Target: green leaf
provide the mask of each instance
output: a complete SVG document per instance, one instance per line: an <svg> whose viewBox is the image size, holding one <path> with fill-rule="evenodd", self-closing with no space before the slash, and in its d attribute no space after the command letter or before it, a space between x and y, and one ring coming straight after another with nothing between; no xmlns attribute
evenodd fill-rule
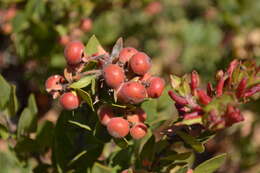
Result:
<svg viewBox="0 0 260 173"><path fill-rule="evenodd" d="M179 85L180 87L181 82L181 78L177 76L173 75L170 75L171 85L173 89L178 89Z"/></svg>
<svg viewBox="0 0 260 173"><path fill-rule="evenodd" d="M10 117L11 116L12 116L16 114L19 108L19 105L18 100L16 94L16 87L15 85L11 85L11 92L10 99L8 107Z"/></svg>
<svg viewBox="0 0 260 173"><path fill-rule="evenodd" d="M112 173L115 171L111 170L113 169L106 166L96 162L93 167L91 172L96 173Z"/></svg>
<svg viewBox="0 0 260 173"><path fill-rule="evenodd" d="M111 106L112 106L124 109L128 107L125 105L121 105L112 103Z"/></svg>
<svg viewBox="0 0 260 173"><path fill-rule="evenodd" d="M37 152L38 150L39 145L38 145L36 141L28 137L21 137L17 142L17 143L15 147L16 152L19 153Z"/></svg>
<svg viewBox="0 0 260 173"><path fill-rule="evenodd" d="M166 160L171 161L180 160L184 160L188 159L191 155L193 153L189 152L185 152L187 153L180 153L172 154L168 156L160 158L162 159L160 160Z"/></svg>
<svg viewBox="0 0 260 173"><path fill-rule="evenodd" d="M157 101L154 99L151 100L143 102L141 106L144 111L145 111L147 115L146 124L147 122L150 126L153 121L157 121L158 119L157 105Z"/></svg>
<svg viewBox="0 0 260 173"><path fill-rule="evenodd" d="M127 140L124 138L113 138L114 141L116 145L123 149L128 147L128 145L129 145Z"/></svg>
<svg viewBox="0 0 260 173"><path fill-rule="evenodd" d="M90 56L93 55L93 54L98 52L100 48L102 48L101 44L100 44L95 35L93 35L89 40L85 48L85 53Z"/></svg>
<svg viewBox="0 0 260 173"><path fill-rule="evenodd" d="M223 105L227 105L228 103L233 102L233 100L231 96L229 95L225 95L225 94L213 100L204 108L205 112L208 112L212 110L213 109L221 110L223 109Z"/></svg>
<svg viewBox="0 0 260 173"><path fill-rule="evenodd" d="M8 131L8 130L4 125L0 124L0 137L5 140L8 139L8 138L10 135Z"/></svg>
<svg viewBox="0 0 260 173"><path fill-rule="evenodd" d="M186 166L181 168L175 173L187 173L188 169L188 167Z"/></svg>
<svg viewBox="0 0 260 173"><path fill-rule="evenodd" d="M61 25L57 25L56 24L55 29L59 34L59 35L63 36L61 35L66 35L67 33L67 28L65 26Z"/></svg>
<svg viewBox="0 0 260 173"><path fill-rule="evenodd" d="M39 144L41 148L45 149L45 147L49 147L52 146L53 142L54 134L54 127L53 123L52 123L49 121L44 121L43 123L39 124L39 126L37 128L37 133L36 140L38 144Z"/></svg>
<svg viewBox="0 0 260 173"><path fill-rule="evenodd" d="M70 120L68 122L79 127L89 131L91 131L91 128L88 126L84 124L82 124L78 122Z"/></svg>
<svg viewBox="0 0 260 173"><path fill-rule="evenodd" d="M6 105L9 100L11 92L11 88L7 81L4 79L2 75L0 75L0 86L1 90L0 95L0 109L3 109Z"/></svg>
<svg viewBox="0 0 260 173"><path fill-rule="evenodd" d="M96 81L94 77L91 81L91 91L94 96L96 89Z"/></svg>
<svg viewBox="0 0 260 173"><path fill-rule="evenodd" d="M19 32L24 30L29 27L29 23L27 17L23 12L19 12L14 18L12 21L13 28L14 30L12 31L16 32Z"/></svg>
<svg viewBox="0 0 260 173"><path fill-rule="evenodd" d="M200 124L204 123L202 121L202 117L198 117L196 118L185 120L184 120L180 123L187 125Z"/></svg>
<svg viewBox="0 0 260 173"><path fill-rule="evenodd" d="M68 164L69 165L73 164L73 163L79 159L81 157L87 153L87 151L85 150L81 152L74 157Z"/></svg>
<svg viewBox="0 0 260 173"><path fill-rule="evenodd" d="M93 102L91 97L90 94L85 91L81 89L78 89L76 90L78 95L85 101L86 101L86 102L90 107L92 110L93 111L94 111Z"/></svg>
<svg viewBox="0 0 260 173"><path fill-rule="evenodd" d="M197 136L197 140L201 142L201 143L205 143L209 140L213 138L215 136L215 132L207 131L203 132L198 138Z"/></svg>
<svg viewBox="0 0 260 173"><path fill-rule="evenodd" d="M144 145L141 152L140 156L141 160L146 160L153 161L153 160L155 153L155 138L153 134Z"/></svg>
<svg viewBox="0 0 260 173"><path fill-rule="evenodd" d="M205 148L204 148L203 144L198 141L193 137L184 132L180 131L178 131L176 132L178 136L179 136L183 139L185 143L189 145L196 151L200 153L204 152Z"/></svg>
<svg viewBox="0 0 260 173"><path fill-rule="evenodd" d="M116 43L113 47L111 55L112 59L116 58L120 55L119 54L123 47L123 39L121 38L119 38Z"/></svg>
<svg viewBox="0 0 260 173"><path fill-rule="evenodd" d="M194 173L212 173L218 169L225 161L227 154L225 153L226 154L222 154L208 160L202 163L195 168Z"/></svg>
<svg viewBox="0 0 260 173"><path fill-rule="evenodd" d="M73 83L68 87L72 88L77 89L83 88L91 84L92 80L95 79L96 76L94 75L87 75L89 76L82 77L80 80Z"/></svg>
<svg viewBox="0 0 260 173"><path fill-rule="evenodd" d="M25 134L26 133L34 132L36 131L37 123L35 114L32 114L32 113L29 108L25 108L21 114L18 124L17 131L18 137L20 137L20 136Z"/></svg>
<svg viewBox="0 0 260 173"><path fill-rule="evenodd" d="M35 96L32 94L30 94L28 101L28 107L30 110L32 114L37 114L38 112L37 104L36 103Z"/></svg>

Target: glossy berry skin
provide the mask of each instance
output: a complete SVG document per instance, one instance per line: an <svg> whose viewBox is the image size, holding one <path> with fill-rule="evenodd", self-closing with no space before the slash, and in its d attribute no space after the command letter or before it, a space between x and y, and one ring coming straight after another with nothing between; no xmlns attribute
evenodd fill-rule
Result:
<svg viewBox="0 0 260 173"><path fill-rule="evenodd" d="M124 82L125 78L125 76L123 68L122 68L115 64L110 64L106 65L103 69L103 75L106 83L109 87L117 89L115 88L117 88Z"/></svg>
<svg viewBox="0 0 260 173"><path fill-rule="evenodd" d="M129 62L131 68L134 73L138 75L143 75L149 71L151 67L151 60L146 54L142 52L139 52L132 56L132 57Z"/></svg>
<svg viewBox="0 0 260 173"><path fill-rule="evenodd" d="M93 23L91 19L87 18L88 19L83 19L81 23L81 27L80 25L81 30L85 32L89 32L92 28Z"/></svg>
<svg viewBox="0 0 260 173"><path fill-rule="evenodd" d="M142 108L136 108L135 110L128 114L127 113L126 119L130 122L134 124L141 123L142 121L142 123L146 120L147 116L147 115Z"/></svg>
<svg viewBox="0 0 260 173"><path fill-rule="evenodd" d="M150 79L149 86L145 89L147 89L148 97L152 98L156 98L160 97L163 91L165 86L165 81L161 78L157 77L153 77Z"/></svg>
<svg viewBox="0 0 260 173"><path fill-rule="evenodd" d="M127 48L124 48L120 51L119 56L119 62L123 63L124 64L128 62L132 56L136 54L138 52L135 48L129 47L125 47Z"/></svg>
<svg viewBox="0 0 260 173"><path fill-rule="evenodd" d="M108 122L107 127L108 132L112 137L117 138L122 138L126 136L129 132L129 125L128 121L120 117L116 117L114 118L113 118Z"/></svg>
<svg viewBox="0 0 260 173"><path fill-rule="evenodd" d="M144 137L147 133L147 127L146 125L142 123L137 123L139 124L135 124L130 130L130 135L131 135L133 139L140 139Z"/></svg>
<svg viewBox="0 0 260 173"><path fill-rule="evenodd" d="M137 104L141 102L147 97L147 93L145 87L141 84L139 82L132 81L124 83L122 87L121 87L119 92L118 93L118 99L123 102L126 103Z"/></svg>
<svg viewBox="0 0 260 173"><path fill-rule="evenodd" d="M59 101L62 107L67 110L71 110L75 109L79 107L80 101L79 97L74 94L71 92L66 92L68 93L64 93L60 98Z"/></svg>
<svg viewBox="0 0 260 173"><path fill-rule="evenodd" d="M111 119L112 117L113 119L114 115L112 108L107 105L103 105L98 109L97 113L101 124L106 126Z"/></svg>
<svg viewBox="0 0 260 173"><path fill-rule="evenodd" d="M53 90L60 90L62 89L62 85L61 84L64 79L62 76L58 75L55 75L51 76L46 80L45 85L46 91L49 92Z"/></svg>
<svg viewBox="0 0 260 173"><path fill-rule="evenodd" d="M84 46L82 42L78 41L72 41L67 44L65 48L64 53L66 60L69 65L76 65L80 63L81 62L84 50Z"/></svg>

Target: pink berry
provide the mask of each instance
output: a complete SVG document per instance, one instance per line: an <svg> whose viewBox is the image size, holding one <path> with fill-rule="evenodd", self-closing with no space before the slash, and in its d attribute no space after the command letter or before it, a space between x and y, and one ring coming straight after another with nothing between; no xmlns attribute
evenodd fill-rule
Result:
<svg viewBox="0 0 260 173"><path fill-rule="evenodd" d="M129 125L128 121L120 117L116 117L114 118L110 118L112 119L108 122L107 126L107 129L110 135L116 138L122 138L126 136L129 132Z"/></svg>
<svg viewBox="0 0 260 173"><path fill-rule="evenodd" d="M150 79L149 86L145 89L147 89L148 96L152 98L156 98L160 97L163 91L165 86L165 81L161 78L157 77L153 77Z"/></svg>
<svg viewBox="0 0 260 173"><path fill-rule="evenodd" d="M142 123L137 123L139 124L135 124L130 130L130 134L133 138L134 139L140 139L144 137L147 133L147 127L146 125Z"/></svg>
<svg viewBox="0 0 260 173"><path fill-rule="evenodd" d="M101 123L102 124L106 126L111 119L112 117L113 119L114 115L113 111L111 107L107 105L102 105L98 110L97 114L98 114L99 119Z"/></svg>
<svg viewBox="0 0 260 173"><path fill-rule="evenodd" d="M106 65L103 69L103 75L106 83L109 87L117 89L115 88L117 88L124 82L125 78L124 70L122 68L115 64L108 64L110 65Z"/></svg>
<svg viewBox="0 0 260 173"><path fill-rule="evenodd" d="M123 84L118 93L118 99L123 102L125 103L129 103L136 104L141 102L147 97L147 93L145 87L141 84L139 82L131 81Z"/></svg>
<svg viewBox="0 0 260 173"><path fill-rule="evenodd" d="M132 57L129 62L131 68L133 72L139 75L143 75L149 71L151 67L151 60L146 54L142 52L139 52L132 56Z"/></svg>
<svg viewBox="0 0 260 173"><path fill-rule="evenodd" d="M65 57L68 64L72 65L76 65L80 63L81 62L84 51L84 46L82 42L78 41L71 41L73 42L69 42L66 46L64 52Z"/></svg>
<svg viewBox="0 0 260 173"><path fill-rule="evenodd" d="M80 25L81 30L85 32L89 32L92 28L93 24L92 20L89 18L85 19L83 19L81 23L81 27Z"/></svg>
<svg viewBox="0 0 260 173"><path fill-rule="evenodd" d="M148 5L145 9L145 12L150 15L155 15L161 12L162 10L162 6L161 2L155 1L153 2L152 2L149 4Z"/></svg>
<svg viewBox="0 0 260 173"><path fill-rule="evenodd" d="M70 37L67 35L63 35L59 37L59 43L64 46L66 46L70 41Z"/></svg>
<svg viewBox="0 0 260 173"><path fill-rule="evenodd" d="M138 52L135 48L129 47L125 47L127 48L123 48L120 52L119 57L119 62L120 62L124 64L128 62L132 56Z"/></svg>
<svg viewBox="0 0 260 173"><path fill-rule="evenodd" d="M72 110L78 108L80 103L80 101L79 97L75 95L75 94L71 92L66 92L68 93L64 93L60 98L59 101L63 108L68 110Z"/></svg>
<svg viewBox="0 0 260 173"><path fill-rule="evenodd" d="M136 108L135 110L130 113L128 113L126 117L128 121L134 124L139 123L143 122L142 123L146 120L147 116L147 115L142 108Z"/></svg>
<svg viewBox="0 0 260 173"><path fill-rule="evenodd" d="M58 75L54 75L52 76L51 76L46 80L45 85L46 91L49 92L53 90L61 90L62 88L61 82L62 83L64 79L62 76Z"/></svg>

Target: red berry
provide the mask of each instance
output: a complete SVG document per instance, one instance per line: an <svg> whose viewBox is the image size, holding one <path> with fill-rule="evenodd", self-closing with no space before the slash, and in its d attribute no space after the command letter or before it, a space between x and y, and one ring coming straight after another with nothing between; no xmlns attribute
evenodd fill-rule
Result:
<svg viewBox="0 0 260 173"><path fill-rule="evenodd" d="M124 64L128 62L132 56L138 52L135 48L129 47L125 47L127 48L123 48L120 52L119 57L119 61Z"/></svg>
<svg viewBox="0 0 260 173"><path fill-rule="evenodd" d="M155 1L153 2L152 2L149 4L148 5L145 9L145 12L150 15L155 15L161 12L162 10L162 6L161 2Z"/></svg>
<svg viewBox="0 0 260 173"><path fill-rule="evenodd" d="M62 85L61 84L64 79L62 76L58 75L55 75L51 76L46 80L45 85L46 91L49 92L52 90L60 90L62 89Z"/></svg>
<svg viewBox="0 0 260 173"><path fill-rule="evenodd" d="M156 98L160 97L163 91L165 86L165 81L161 78L157 77L153 77L150 79L149 86L147 88L147 92L149 97L154 98Z"/></svg>
<svg viewBox="0 0 260 173"><path fill-rule="evenodd" d="M108 123L111 119L112 117L113 119L114 115L112 108L107 105L102 105L98 110L97 112L99 119L101 123L101 124L105 125L109 124Z"/></svg>
<svg viewBox="0 0 260 173"><path fill-rule="evenodd" d="M130 134L133 138L134 139L140 139L144 137L147 133L147 127L146 125L142 123L139 123L135 125L130 129Z"/></svg>
<svg viewBox="0 0 260 173"><path fill-rule="evenodd" d="M103 69L103 74L105 81L108 86L112 88L116 88L120 86L120 84L122 84L124 82L125 78L124 70L122 68L115 64L108 64L110 65L106 65Z"/></svg>
<svg viewBox="0 0 260 173"><path fill-rule="evenodd" d="M116 118L111 118L111 120L109 121L107 125L107 129L110 135L116 138L121 138L126 136L129 132L129 125L128 121L120 117L114 117Z"/></svg>
<svg viewBox="0 0 260 173"><path fill-rule="evenodd" d="M135 110L128 114L127 115L126 117L128 121L134 124L138 123L143 122L146 120L147 116L147 115L142 108L136 108Z"/></svg>
<svg viewBox="0 0 260 173"><path fill-rule="evenodd" d="M12 30L13 32L13 28L11 24L12 23L6 23L1 26L3 28L1 28L4 34L11 34Z"/></svg>
<svg viewBox="0 0 260 173"><path fill-rule="evenodd" d="M151 79L152 75L149 73L145 73L147 74L144 74L140 80L144 83L145 83Z"/></svg>
<svg viewBox="0 0 260 173"><path fill-rule="evenodd" d="M79 97L75 95L75 94L71 92L66 92L68 93L64 93L60 98L59 101L63 108L68 110L72 110L78 108L80 103L80 101Z"/></svg>
<svg viewBox="0 0 260 173"><path fill-rule="evenodd" d="M63 35L59 37L59 43L64 46L66 46L70 41L70 37L67 35Z"/></svg>
<svg viewBox="0 0 260 173"><path fill-rule="evenodd" d="M123 173L131 173L134 172L128 169L126 169L120 172Z"/></svg>
<svg viewBox="0 0 260 173"><path fill-rule="evenodd" d="M142 52L139 52L132 56L132 58L130 60L130 66L133 72L139 75L143 75L149 71L151 67L151 60L146 54Z"/></svg>
<svg viewBox="0 0 260 173"><path fill-rule="evenodd" d="M9 8L3 16L3 20L6 21L10 21L11 20L16 16L17 10L15 7L10 7L12 8Z"/></svg>
<svg viewBox="0 0 260 173"><path fill-rule="evenodd" d="M84 50L84 46L82 42L78 41L71 41L73 42L69 42L66 46L64 52L65 57L68 64L73 65L79 64L81 62Z"/></svg>
<svg viewBox="0 0 260 173"><path fill-rule="evenodd" d="M193 173L193 171L194 170L190 169L186 172L189 173Z"/></svg>
<svg viewBox="0 0 260 173"><path fill-rule="evenodd" d="M131 81L123 84L123 85L120 89L118 93L118 99L123 102L128 103L136 104L141 102L147 97L147 93L145 87L141 84L139 82Z"/></svg>
<svg viewBox="0 0 260 173"><path fill-rule="evenodd" d="M93 23L91 19L87 18L88 19L83 19L81 23L81 27L80 25L81 30L85 32L89 32L92 28Z"/></svg>

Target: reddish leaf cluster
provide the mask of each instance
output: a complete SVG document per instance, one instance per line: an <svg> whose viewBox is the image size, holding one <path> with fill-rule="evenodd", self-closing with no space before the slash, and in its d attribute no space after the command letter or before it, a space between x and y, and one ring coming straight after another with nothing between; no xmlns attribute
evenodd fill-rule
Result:
<svg viewBox="0 0 260 173"><path fill-rule="evenodd" d="M260 91L260 76L259 69L254 62L250 61L241 62L243 61L234 60L230 64L226 72L221 70L217 72L216 79L216 83L215 87L209 82L206 89L199 88L199 83L200 79L198 73L194 71L191 74L189 79L185 76L181 78L172 75L172 86L174 90L169 92L170 97L175 101L175 105L179 113L180 118L184 120L188 120L196 118L201 120L201 124L203 124L207 129L214 130L222 129L230 126L236 123L244 120L244 117L242 116L238 106L241 103L249 101L251 97L256 97Z"/></svg>

